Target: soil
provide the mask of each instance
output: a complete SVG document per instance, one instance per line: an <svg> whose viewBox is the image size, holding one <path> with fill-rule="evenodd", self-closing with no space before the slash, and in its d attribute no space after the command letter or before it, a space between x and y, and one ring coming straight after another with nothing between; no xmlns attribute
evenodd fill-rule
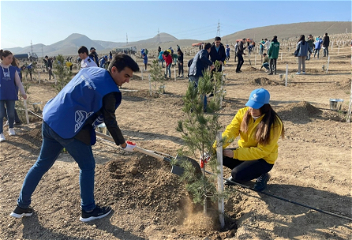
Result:
<svg viewBox="0 0 352 240"><path fill-rule="evenodd" d="M4 130L7 141L0 143L0 239L62 239L73 240L100 239L104 240L121 239L139 240L144 239L351 239L351 221L327 214L238 186L228 188L229 196L225 200L225 229L220 229L215 210L209 209L210 215L205 217L200 206L192 203L183 183L171 172L169 163L138 153L127 153L112 143L99 139L93 149L96 161L95 197L98 204L112 206L113 212L108 217L88 223L80 222L79 168L69 154L62 152L54 165L43 177L32 197L33 216L15 220L9 215L15 206L25 175L35 162L41 148L41 120L31 115L30 124L15 125L16 136L8 136L6 126ZM219 115L223 129L230 123L239 108L243 108L252 89L263 87L271 93L271 105L283 120L285 127L285 139L279 141L279 157L273 169L265 192L301 204L351 218L351 124L345 121L350 97L351 77L350 47L338 50L331 49L329 72L323 72L321 65L327 65L327 58L307 60L307 75L295 75L297 64L291 53L283 53L283 60L278 59L277 74L268 76L252 56L250 66L247 54L241 73L235 73L236 64L231 57L224 70L226 95ZM138 146L174 156L184 144L180 134L176 131L177 121L183 118L183 97L187 89L188 79L166 80L165 94L149 94L148 70L142 77L140 72L127 84L122 87L123 102L116 112L118 123L127 139L136 142ZM44 103L56 95L52 82L44 79L48 76L42 73L40 83L35 79L24 83L30 83L28 103L29 108L34 111L33 102L39 115ZM340 110L330 110L330 98L344 99ZM287 63L289 67L288 86L284 85ZM225 178L229 176L230 170L224 169ZM138 63L142 66L142 59L137 58ZM236 147L235 142L229 147Z"/></svg>

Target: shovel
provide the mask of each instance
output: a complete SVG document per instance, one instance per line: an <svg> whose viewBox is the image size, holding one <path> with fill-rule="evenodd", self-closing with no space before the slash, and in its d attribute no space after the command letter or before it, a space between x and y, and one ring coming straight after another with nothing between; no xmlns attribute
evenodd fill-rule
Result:
<svg viewBox="0 0 352 240"><path fill-rule="evenodd" d="M182 157L176 156L174 162L170 157L172 157L168 155L168 157L162 155L166 155L167 154L160 155L162 154L151 150L144 149L140 147L136 146L133 150L142 153L155 158L169 162L170 164L174 163L176 165L172 165L172 167L171 172L179 176L183 175L185 168L181 167L185 161L191 163L195 170L196 175L197 174L201 173L201 169L200 166L197 161L191 158L183 156ZM104 139L109 141L113 141L112 137L101 133L96 131L96 135Z"/></svg>
<svg viewBox="0 0 352 240"><path fill-rule="evenodd" d="M180 157L176 156L175 161L174 160L175 165L172 165L171 173L181 176L184 172L185 169L182 167L181 166L184 161L186 161L190 162L195 169L195 173L201 173L201 169L198 163L198 162L193 159L186 157ZM166 161L170 163L170 165L173 161L173 160L169 158L156 153L150 150L144 149L140 147L136 146L134 149L134 151L136 151L158 159Z"/></svg>

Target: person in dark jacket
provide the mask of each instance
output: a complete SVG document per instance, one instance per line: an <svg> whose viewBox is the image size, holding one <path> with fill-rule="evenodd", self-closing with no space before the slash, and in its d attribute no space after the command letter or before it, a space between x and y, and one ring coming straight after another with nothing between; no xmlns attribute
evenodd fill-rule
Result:
<svg viewBox="0 0 352 240"><path fill-rule="evenodd" d="M89 57L94 60L94 61L99 68L99 60L97 52L96 54L96 50L93 46L92 48L91 46L90 51Z"/></svg>
<svg viewBox="0 0 352 240"><path fill-rule="evenodd" d="M41 151L36 162L27 173L22 186L15 210L10 214L12 217L19 218L33 215L33 209L29 207L31 203L31 197L43 175L52 167L64 147L77 163L80 169L81 215L80 220L86 222L107 216L113 210L109 207L100 207L95 203L94 196L94 189L95 161L92 150L92 145L96 142L96 137L94 127L104 122L114 140L116 145L120 146L126 151L132 152L136 145L132 143L126 142L116 120L115 112L121 101L121 93L118 88L125 83L128 83L134 72L139 71L138 65L130 56L123 54L117 54L113 59L107 70L98 67L84 68L59 92L57 96L50 100L45 106L43 110L42 136L43 136ZM53 204L60 204L59 201Z"/></svg>
<svg viewBox="0 0 352 240"><path fill-rule="evenodd" d="M211 71L215 68L211 60L209 60L209 54L212 46L210 43L206 43L203 50L198 51L198 52L193 59L189 69L189 81L194 83L194 86L197 87L199 78L203 76L203 71L205 71L209 66ZM205 95L204 97L204 111L206 111L207 102L207 98Z"/></svg>
<svg viewBox="0 0 352 240"><path fill-rule="evenodd" d="M221 42L221 38L219 37L215 37L214 42L211 47L210 54L210 58L214 65L216 61L219 61L220 65L218 69L214 69L213 71L221 72L223 63L224 62L226 58L226 54L224 45Z"/></svg>
<svg viewBox="0 0 352 240"><path fill-rule="evenodd" d="M238 47L237 54L238 62L236 70L236 74L237 73L243 72L240 70L244 62L243 56L241 55L245 55L244 51L246 47L244 45L246 41L246 38L244 38L238 43Z"/></svg>
<svg viewBox="0 0 352 240"><path fill-rule="evenodd" d="M183 61L183 53L180 48L177 52L178 56L177 63L178 61L178 76L179 78L183 78L184 76Z"/></svg>
<svg viewBox="0 0 352 240"><path fill-rule="evenodd" d="M324 52L322 53L324 53L323 57L327 57L329 54L328 49L330 41L329 38L328 33L325 33L324 37L323 38L323 46Z"/></svg>
<svg viewBox="0 0 352 240"><path fill-rule="evenodd" d="M312 51L314 48L314 40L312 35L311 33L308 37L307 44L308 42L308 45ZM310 58L311 52L309 52L307 56L306 60L310 60Z"/></svg>

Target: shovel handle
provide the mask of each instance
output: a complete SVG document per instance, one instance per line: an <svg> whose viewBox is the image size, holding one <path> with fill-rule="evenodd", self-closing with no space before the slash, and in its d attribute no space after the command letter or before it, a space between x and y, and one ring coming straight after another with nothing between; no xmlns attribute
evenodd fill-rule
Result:
<svg viewBox="0 0 352 240"><path fill-rule="evenodd" d="M171 162L171 159L169 159L153 152L142 148L137 146L134 149L134 151L140 152L158 159L168 161L166 162Z"/></svg>

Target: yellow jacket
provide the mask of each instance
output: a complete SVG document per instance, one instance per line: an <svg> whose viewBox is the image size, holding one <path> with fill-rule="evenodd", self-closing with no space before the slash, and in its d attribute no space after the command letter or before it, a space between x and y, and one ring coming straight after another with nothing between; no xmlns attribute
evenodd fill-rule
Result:
<svg viewBox="0 0 352 240"><path fill-rule="evenodd" d="M226 138L223 144L223 148L226 148L230 143L234 141L237 136L240 135L240 139L238 141L238 148L232 152L234 152L234 158L242 161L251 160L263 159L270 164L274 164L278 156L278 141L281 135L282 129L282 122L278 119L279 125L275 122L272 126L270 132L270 140L269 144L265 145L259 144L255 139L256 128L262 119L264 115L258 118L255 122L253 118L249 119L248 128L248 132L246 133L240 131L240 126L243 118L245 114L249 107L246 107L239 110L235 116L232 121L226 128L222 135L223 138ZM216 143L214 143L213 147L216 148Z"/></svg>

